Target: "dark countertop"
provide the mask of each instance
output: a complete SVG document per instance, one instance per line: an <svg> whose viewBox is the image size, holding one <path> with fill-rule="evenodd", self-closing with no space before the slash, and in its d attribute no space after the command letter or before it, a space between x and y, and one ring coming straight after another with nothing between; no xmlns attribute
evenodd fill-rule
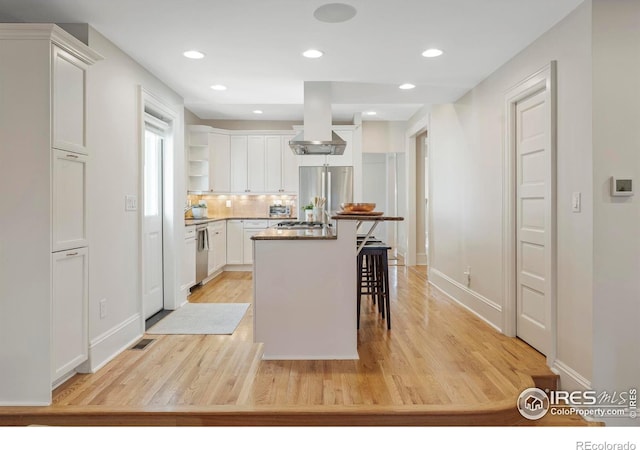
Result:
<svg viewBox="0 0 640 450"><path fill-rule="evenodd" d="M271 217L265 216L257 217L235 216L230 216L228 217L221 217L193 218L185 218L185 226L195 225L212 222L227 220L266 220L289 221L294 221L298 219L295 217Z"/></svg>
<svg viewBox="0 0 640 450"><path fill-rule="evenodd" d="M253 240L333 240L337 239L337 236L332 228L328 227L325 227L321 229L284 229L270 228L257 233L250 238Z"/></svg>

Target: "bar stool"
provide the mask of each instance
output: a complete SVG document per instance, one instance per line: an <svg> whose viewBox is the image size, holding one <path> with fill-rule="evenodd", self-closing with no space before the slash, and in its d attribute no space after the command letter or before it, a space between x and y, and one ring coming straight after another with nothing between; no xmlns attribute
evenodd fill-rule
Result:
<svg viewBox="0 0 640 450"><path fill-rule="evenodd" d="M361 301L362 295L367 295L371 296L373 303L378 305L378 308L383 318L386 318L387 328L391 330L390 313L390 300L388 266L388 251L392 248L383 243L367 243L362 249L357 257L357 327L359 330L360 319Z"/></svg>

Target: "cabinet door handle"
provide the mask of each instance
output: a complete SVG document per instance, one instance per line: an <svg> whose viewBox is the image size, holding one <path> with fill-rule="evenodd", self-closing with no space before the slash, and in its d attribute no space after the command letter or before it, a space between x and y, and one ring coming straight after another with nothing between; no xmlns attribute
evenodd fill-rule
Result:
<svg viewBox="0 0 640 450"><path fill-rule="evenodd" d="M73 158L76 159L79 157L77 155L69 154L65 155L69 158Z"/></svg>
<svg viewBox="0 0 640 450"><path fill-rule="evenodd" d="M67 253L66 256L74 256L78 255L78 252L74 252L70 253Z"/></svg>

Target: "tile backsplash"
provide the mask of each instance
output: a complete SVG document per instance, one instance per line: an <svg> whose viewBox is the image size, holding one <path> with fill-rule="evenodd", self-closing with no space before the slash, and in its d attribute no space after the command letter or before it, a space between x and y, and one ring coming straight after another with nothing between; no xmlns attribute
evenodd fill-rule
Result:
<svg viewBox="0 0 640 450"><path fill-rule="evenodd" d="M201 195L188 195L188 200L192 206L202 200L206 201L207 205L207 215L210 217L268 217L269 213L269 206L276 204L286 205L291 207L292 217L296 217L297 207L297 197L294 195L229 195L203 194ZM192 217L191 211L188 211L185 217Z"/></svg>

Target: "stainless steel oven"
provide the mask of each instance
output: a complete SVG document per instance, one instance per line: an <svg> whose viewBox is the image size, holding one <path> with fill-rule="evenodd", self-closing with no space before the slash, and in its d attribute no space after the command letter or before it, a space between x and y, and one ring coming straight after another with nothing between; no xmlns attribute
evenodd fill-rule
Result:
<svg viewBox="0 0 640 450"><path fill-rule="evenodd" d="M196 284L201 282L208 276L208 260L209 246L207 224L201 224L196 227L197 250L196 255Z"/></svg>

